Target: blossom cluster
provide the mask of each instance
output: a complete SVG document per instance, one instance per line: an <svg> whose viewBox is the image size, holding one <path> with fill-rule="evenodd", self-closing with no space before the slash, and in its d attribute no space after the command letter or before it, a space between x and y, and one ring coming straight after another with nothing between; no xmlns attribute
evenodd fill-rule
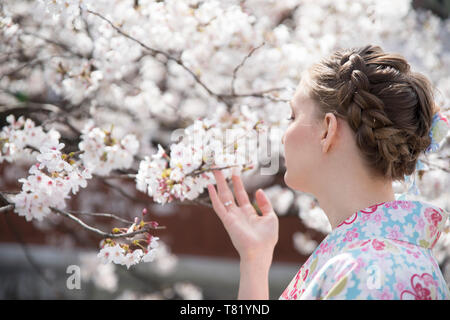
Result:
<svg viewBox="0 0 450 320"><path fill-rule="evenodd" d="M121 265L126 265L128 269L132 265L142 262L150 262L154 260L157 252L159 237L153 236L149 232L144 232L141 234L125 238L125 240L114 240L109 238L102 240L101 249L97 256L104 263L113 263ZM136 232L145 228L158 228L158 223L154 221L146 221L136 218L134 223L128 228L114 228L112 232L116 234ZM146 209L143 210L143 216L146 212Z"/></svg>
<svg viewBox="0 0 450 320"><path fill-rule="evenodd" d="M94 126L93 122L89 121L82 130L81 141L79 144L79 148L82 153L80 156L83 162L84 166L93 172L99 175L106 175L116 169L126 169L130 168L139 148L139 142L134 135L130 134L126 135L120 140L115 137L112 129L108 131Z"/></svg>
<svg viewBox="0 0 450 320"><path fill-rule="evenodd" d="M113 136L112 132L95 127L91 120L83 129L79 146L80 150L67 154L63 153L64 144L59 143L60 133L53 129L46 131L40 126L36 126L32 120L21 116L16 120L13 114L7 117L8 125L3 127L0 133L0 162L5 160L11 162L21 158L27 158L33 161L38 160L29 170L29 176L18 181L22 183L22 191L13 197L17 214L25 216L28 221L34 218L40 220L51 212L51 207L65 209L65 199L68 199L70 194L76 194L80 187L84 188L87 184L87 180L91 178L93 173L104 175L115 169L126 169L131 166L140 144L134 135L129 134L118 140Z"/></svg>
<svg viewBox="0 0 450 320"><path fill-rule="evenodd" d="M69 198L71 193L76 194L81 186L83 188L87 186L87 180L92 177L91 173L78 162L73 159L73 153L68 155L62 153L62 149L65 145L61 143L56 146L45 145L40 148L40 152L37 157L38 163L32 166L29 170L29 176L18 180L22 183L22 188L21 192L11 198L15 205L15 210L20 216L24 216L27 221L35 219L40 221L51 212L51 208L64 209L66 205L65 200Z"/></svg>
<svg viewBox="0 0 450 320"><path fill-rule="evenodd" d="M152 197L157 202L161 204L177 199L183 201L184 199L193 200L201 194L208 184L216 182L212 171L214 167L224 167L223 173L226 178L230 178L233 167L244 171L252 169L257 165L257 155L258 133L266 131L263 121L259 120L254 112L250 112L246 106L241 106L240 110L225 118L209 118L198 120L180 132L179 142L170 145L170 153L166 152L162 146L158 144L158 152L146 158L140 162L138 174L136 176L136 188Z"/></svg>
<svg viewBox="0 0 450 320"><path fill-rule="evenodd" d="M41 126L36 126L33 120L20 116L17 120L14 115L9 115L6 119L8 125L4 126L0 132L0 163L4 161L13 162L22 158L33 158L37 153L36 151L42 146L47 145L52 147L58 145L60 137L59 132L53 129L46 132L44 130Z"/></svg>
<svg viewBox="0 0 450 320"><path fill-rule="evenodd" d="M150 242L145 249L137 249L133 250L129 249L129 246L123 244L119 244L115 242L109 242L103 246L98 254L98 258L100 258L103 263L113 263L121 265L126 265L128 269L132 265L142 262L149 262L153 261L155 257L156 249L158 245L157 240L160 238L151 236Z"/></svg>

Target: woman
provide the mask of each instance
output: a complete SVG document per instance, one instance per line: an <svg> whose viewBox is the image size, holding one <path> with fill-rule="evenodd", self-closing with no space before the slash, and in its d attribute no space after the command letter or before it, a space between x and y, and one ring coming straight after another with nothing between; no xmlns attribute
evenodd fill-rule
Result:
<svg viewBox="0 0 450 320"><path fill-rule="evenodd" d="M313 194L326 214L333 230L315 250L289 284L279 299L450 299L450 293L431 250L439 237L448 217L444 210L420 201L396 201L392 187L392 181L400 180L414 172L419 155L430 147L431 139L429 135L433 117L438 111L433 101L431 84L424 76L410 71L409 65L402 56L383 52L380 47L370 46L338 51L315 65L305 72L291 102L292 122L283 136L286 164L285 182L291 188ZM251 204L238 173L234 171L232 178L236 201L221 172L217 170L215 175L218 191L210 184L208 190L214 209L221 220L240 256L240 274L239 299L268 299L268 275L274 248L278 239L278 219L268 199L261 189L254 194L263 216L258 216Z"/></svg>

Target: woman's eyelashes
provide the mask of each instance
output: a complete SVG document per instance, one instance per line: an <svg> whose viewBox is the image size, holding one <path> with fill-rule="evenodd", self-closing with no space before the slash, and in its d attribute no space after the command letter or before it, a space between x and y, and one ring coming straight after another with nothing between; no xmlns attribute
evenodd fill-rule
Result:
<svg viewBox="0 0 450 320"><path fill-rule="evenodd" d="M294 111L293 111L294 109L291 103L291 102L289 103L291 111L291 116L286 120L291 121L295 120Z"/></svg>

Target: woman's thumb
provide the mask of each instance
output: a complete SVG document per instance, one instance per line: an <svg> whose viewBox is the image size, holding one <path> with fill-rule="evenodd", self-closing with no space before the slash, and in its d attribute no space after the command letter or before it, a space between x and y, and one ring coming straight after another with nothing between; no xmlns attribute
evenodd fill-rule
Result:
<svg viewBox="0 0 450 320"><path fill-rule="evenodd" d="M255 194L256 200L258 206L261 211L262 215L265 216L270 213L274 211L273 210L271 203L269 199L266 195L262 189L258 189Z"/></svg>

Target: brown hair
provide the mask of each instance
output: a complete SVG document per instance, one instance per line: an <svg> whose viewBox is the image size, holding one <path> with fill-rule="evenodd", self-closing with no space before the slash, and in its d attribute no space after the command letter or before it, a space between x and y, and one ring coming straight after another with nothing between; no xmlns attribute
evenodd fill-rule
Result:
<svg viewBox="0 0 450 320"><path fill-rule="evenodd" d="M308 80L309 94L312 99L318 102L319 107L316 114L321 121L329 111L346 120L355 133L356 142L363 158L371 170L372 176L389 178L393 180L403 180L405 175L413 174L419 155L432 143L429 135L433 114L438 110L434 102L431 84L426 77L419 73L411 72L409 63L401 55L386 53L378 46L369 45L361 48L339 50L310 68Z"/></svg>

